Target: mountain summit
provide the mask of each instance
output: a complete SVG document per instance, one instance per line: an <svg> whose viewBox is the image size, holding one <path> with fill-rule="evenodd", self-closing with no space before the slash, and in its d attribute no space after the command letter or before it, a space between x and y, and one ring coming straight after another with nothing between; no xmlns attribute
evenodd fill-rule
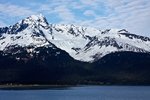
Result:
<svg viewBox="0 0 150 100"><path fill-rule="evenodd" d="M55 24L49 24L44 16L40 15L32 15L28 17L11 26L7 27L0 28L0 84L26 84L36 84L61 85L98 84L110 84L121 85L119 84L136 85L140 84L143 85L150 85L150 46L150 38L133 34L124 29L110 29L102 30L90 27L85 27L73 25Z"/></svg>
<svg viewBox="0 0 150 100"><path fill-rule="evenodd" d="M0 51L5 51L9 49L11 47L27 47L31 46L35 49L38 47L47 47L47 46L51 47L58 48L65 51L72 57L77 60L78 60L86 62L92 62L96 61L100 59L108 54L116 52L129 51L134 52L149 53L150 51L150 38L133 34L124 29L121 30L117 29L110 29L102 30L90 27L85 27L73 25L55 24L49 24L44 16L40 14L41 15L32 15L20 21L14 25L8 27L0 28Z"/></svg>

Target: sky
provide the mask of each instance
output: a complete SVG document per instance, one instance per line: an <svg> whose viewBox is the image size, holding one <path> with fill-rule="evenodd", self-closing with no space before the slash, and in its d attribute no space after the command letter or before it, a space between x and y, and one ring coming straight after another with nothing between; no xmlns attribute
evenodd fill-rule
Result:
<svg viewBox="0 0 150 100"><path fill-rule="evenodd" d="M31 15L35 15L42 14L45 16L49 23L60 24L58 23L67 24L72 24L84 26L95 27L99 29L109 29L113 28L118 29L125 29L132 33L150 37L150 0L0 0L0 27L8 26L14 24L20 20L27 17Z"/></svg>

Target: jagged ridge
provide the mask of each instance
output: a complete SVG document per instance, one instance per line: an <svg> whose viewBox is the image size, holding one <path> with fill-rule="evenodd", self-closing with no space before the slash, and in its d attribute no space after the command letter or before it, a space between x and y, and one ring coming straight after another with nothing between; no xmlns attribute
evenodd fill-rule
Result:
<svg viewBox="0 0 150 100"><path fill-rule="evenodd" d="M43 15L33 15L31 16L26 18L20 21L14 25L8 27L0 28L0 45L1 43L0 49L1 51L5 51L9 49L12 46L19 46L24 47L33 46L34 48L41 47L49 46L53 47L56 46L56 47L66 51L67 52L75 59L82 61L88 62L92 62L104 57L104 56L113 52L127 51L138 52L142 52L147 53L145 52L150 52L150 38L133 34L132 34L124 29L120 30L121 29L110 29L102 30L94 28L88 27L83 27L74 25L54 24L48 24L47 20L46 19Z"/></svg>

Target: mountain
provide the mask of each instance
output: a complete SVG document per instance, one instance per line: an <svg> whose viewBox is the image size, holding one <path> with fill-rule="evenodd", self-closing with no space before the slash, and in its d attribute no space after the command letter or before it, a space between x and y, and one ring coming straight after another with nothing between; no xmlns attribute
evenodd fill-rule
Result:
<svg viewBox="0 0 150 100"><path fill-rule="evenodd" d="M129 52L114 52L116 53L112 53L105 56L99 60L94 62L92 65L93 68L90 70L93 70L93 73L95 77L91 78L93 79L91 80L102 81L107 83L108 82L112 84L120 84L137 85L141 84L144 85L150 85L150 73L149 75L150 67L150 54L145 53Z"/></svg>
<svg viewBox="0 0 150 100"><path fill-rule="evenodd" d="M1 43L0 50L3 51L12 46L19 46L24 47L28 46L41 47L51 44L55 45L58 49L65 50L72 57L77 60L83 61L86 62L92 62L96 61L100 59L108 54L116 52L124 51L141 52L146 53L150 52L150 38L133 34L132 34L124 29L121 30L117 29L110 29L102 30L94 28L88 27L83 27L74 25L54 24L48 24L47 20L46 19L43 15L33 15L31 16L26 18L20 21L14 25L8 27L0 28L0 45Z"/></svg>
<svg viewBox="0 0 150 100"><path fill-rule="evenodd" d="M60 50L59 48L53 47L48 47L50 46L44 47L39 47L35 48L30 46L30 47L23 48L25 47L18 47L12 48L7 51L3 52L1 50L0 55L0 84L12 83L19 84L64 84L67 77L74 77L74 74L77 74L76 78L82 76L81 74L84 73L83 66L81 68L82 63L73 59L73 58L69 56L69 54L64 51ZM30 53L27 51L32 49L34 48L34 52ZM67 84L69 84L73 81L68 81L71 82Z"/></svg>
<svg viewBox="0 0 150 100"><path fill-rule="evenodd" d="M102 30L94 28L88 27L83 27L74 25L54 24L49 24L46 19L43 15L32 15L28 17L11 26L7 27L0 28L0 84L11 84L9 83L17 84L62 84L74 84L72 85L81 84L112 84L145 85L150 85L150 52L150 38L133 34L124 29L110 29Z"/></svg>

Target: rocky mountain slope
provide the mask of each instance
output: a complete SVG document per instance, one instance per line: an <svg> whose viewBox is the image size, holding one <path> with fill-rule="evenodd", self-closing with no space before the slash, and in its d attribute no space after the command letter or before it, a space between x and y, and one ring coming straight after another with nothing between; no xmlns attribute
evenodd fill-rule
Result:
<svg viewBox="0 0 150 100"><path fill-rule="evenodd" d="M146 53L150 52L150 38L133 34L132 34L124 29L121 30L117 29L110 29L102 30L94 28L88 27L83 27L74 25L54 24L49 24L46 19L43 15L32 15L20 21L14 25L8 27L0 28L0 51L9 51L10 48L19 47L27 47L32 46L33 48L27 51L30 53L35 51L33 50L39 47L55 46L60 49L66 51L72 57L77 60L83 61L86 62L92 62L96 61L100 59L108 54L116 52L125 51L139 52Z"/></svg>
<svg viewBox="0 0 150 100"><path fill-rule="evenodd" d="M7 27L0 28L0 84L42 84L63 85L70 84L68 85L89 84L105 84L142 85L149 85L150 83L150 44L150 38L133 34L132 34L124 29L121 30L117 29L110 29L102 30L94 28L88 27L83 27L74 25L54 24L49 24L44 16L40 15L33 15L20 21L14 25Z"/></svg>

